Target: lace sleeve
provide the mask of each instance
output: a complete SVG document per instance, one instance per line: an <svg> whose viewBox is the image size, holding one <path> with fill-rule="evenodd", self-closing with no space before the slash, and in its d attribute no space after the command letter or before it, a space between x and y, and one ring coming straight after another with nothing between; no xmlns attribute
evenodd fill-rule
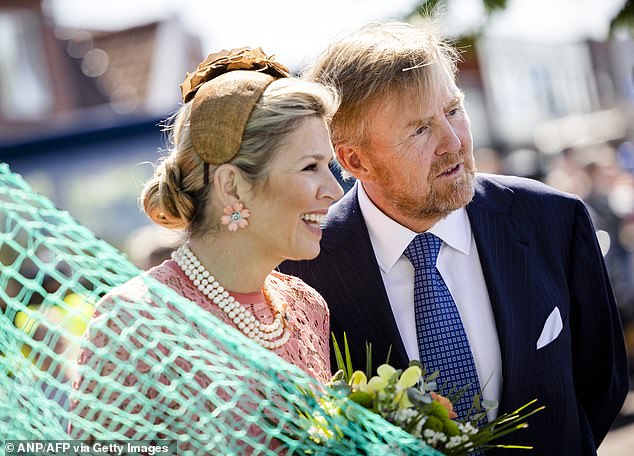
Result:
<svg viewBox="0 0 634 456"><path fill-rule="evenodd" d="M281 356L304 370L323 383L327 383L331 379L330 364L329 339L330 327L329 312L326 302L318 292L296 277L275 272L270 275L272 284L286 299L288 304L287 323L291 329L293 336L286 345L285 353Z"/></svg>

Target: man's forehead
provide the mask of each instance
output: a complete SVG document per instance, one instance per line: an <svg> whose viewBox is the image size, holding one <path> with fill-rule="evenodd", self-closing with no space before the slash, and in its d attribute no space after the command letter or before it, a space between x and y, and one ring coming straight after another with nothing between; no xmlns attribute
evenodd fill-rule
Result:
<svg viewBox="0 0 634 456"><path fill-rule="evenodd" d="M439 109L443 110L461 102L464 96L462 91L453 83L449 84L441 85L431 90L418 87L411 87L388 91L373 107L373 112L386 112L396 115L402 114L404 110L412 114L416 113L422 118L433 116Z"/></svg>

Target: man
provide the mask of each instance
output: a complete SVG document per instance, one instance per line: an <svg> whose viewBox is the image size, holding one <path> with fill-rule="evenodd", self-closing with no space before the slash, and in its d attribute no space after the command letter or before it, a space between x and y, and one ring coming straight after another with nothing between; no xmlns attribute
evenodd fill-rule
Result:
<svg viewBox="0 0 634 456"><path fill-rule="evenodd" d="M369 26L327 48L306 77L337 86L343 100L331 126L337 161L358 182L330 211L324 225L321 253L315 260L283 263L281 271L301 277L323 295L330 306L332 330L340 338L345 330L357 366L365 359L365 340L372 342L375 364L384 360L391 346L391 363L403 368L410 359L420 359L425 365L451 371L457 365L455 375L472 370L485 398L499 401L498 414L511 411L536 397L547 408L529 419L529 428L502 439L506 442L533 445L537 455L594 455L621 407L628 389L625 349L615 302L591 221L582 202L575 196L559 192L535 181L515 177L475 174L470 125L462 94L455 82L457 54L431 26L416 29L405 24L389 23ZM420 238L441 245L439 254L423 253L435 262L436 272L422 265ZM445 315L429 318L441 304L457 323L450 329L443 329ZM467 349L454 366L441 364L465 344ZM441 337L430 350L427 339L436 337L440 327ZM444 345L442 331L452 340ZM446 299L432 297L433 293L450 296Z"/></svg>

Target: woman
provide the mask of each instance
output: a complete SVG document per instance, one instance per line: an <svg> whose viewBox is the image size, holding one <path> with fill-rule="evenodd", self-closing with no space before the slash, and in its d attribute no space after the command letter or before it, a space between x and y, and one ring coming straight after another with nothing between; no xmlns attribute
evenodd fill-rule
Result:
<svg viewBox="0 0 634 456"><path fill-rule="evenodd" d="M182 84L184 104L175 117L170 132L171 150L156 168L154 176L145 186L141 198L144 210L158 225L185 231L187 240L167 261L112 291L99 303L79 359L79 374L74 385L78 393L74 405L77 415L86 418L92 417L91 402L80 398L97 395L99 400L118 402L118 408L131 408L115 394L95 393L95 381L88 381L81 371L98 370L102 375L109 375L136 356L136 351L112 347L113 335L122 335L138 321L125 306L118 306L114 317L114 302L136 303L147 299L147 276L152 277L197 304L201 313L210 313L262 346L302 369L321 382L329 381L329 316L326 304L319 294L298 279L273 271L285 259L311 259L319 254L321 233L319 225L331 204L342 196L342 190L328 168L333 153L326 121L334 114L338 104L336 94L324 86L290 78L286 68L266 57L261 50L243 48L211 55ZM139 383L134 373L119 374L123 387L134 387ZM196 387L205 388L214 380L203 372L195 375ZM138 372L151 374L153 367L138 360ZM116 359L99 356L99 349L116 354ZM146 395L150 399L158 397L157 388L149 388ZM190 372L187 361L177 359L175 364ZM158 345L156 359L170 356ZM147 345L131 338L140 353ZM127 437L144 437L135 430L128 429ZM72 437L81 438L90 432L74 431ZM170 383L159 375L158 383Z"/></svg>

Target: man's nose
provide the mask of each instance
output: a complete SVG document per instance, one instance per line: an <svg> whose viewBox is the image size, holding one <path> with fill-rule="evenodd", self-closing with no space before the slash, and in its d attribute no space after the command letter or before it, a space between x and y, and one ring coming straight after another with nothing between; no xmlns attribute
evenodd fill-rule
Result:
<svg viewBox="0 0 634 456"><path fill-rule="evenodd" d="M445 119L439 128L441 129L441 137L435 152L438 156L446 153L457 153L461 150L462 145L461 141L455 126Z"/></svg>

